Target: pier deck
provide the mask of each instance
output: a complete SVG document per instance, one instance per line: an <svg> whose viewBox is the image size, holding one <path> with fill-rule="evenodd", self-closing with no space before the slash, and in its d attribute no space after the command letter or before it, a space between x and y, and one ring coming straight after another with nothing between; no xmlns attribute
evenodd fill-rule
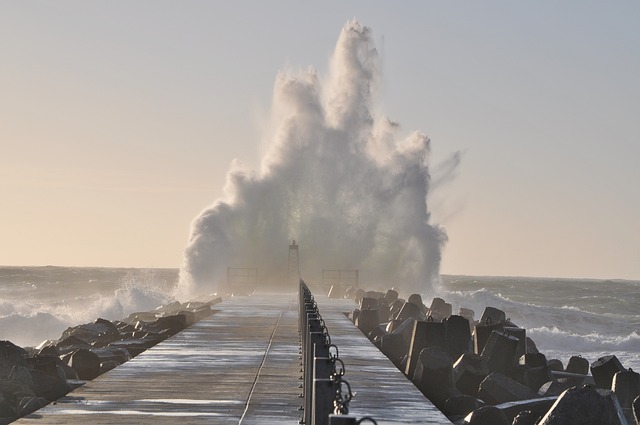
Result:
<svg viewBox="0 0 640 425"><path fill-rule="evenodd" d="M300 417L300 368L298 354L297 294L256 294L249 297L236 297L215 305L216 313L141 354L134 359L91 381L54 403L20 420L15 424L176 424L233 424L246 425L297 424ZM356 394L350 405L350 413L359 416L372 416L380 425L405 424L446 424L450 423L342 313L353 309L353 302L317 297L317 301L333 342L340 348L340 356L346 364L345 377Z"/></svg>

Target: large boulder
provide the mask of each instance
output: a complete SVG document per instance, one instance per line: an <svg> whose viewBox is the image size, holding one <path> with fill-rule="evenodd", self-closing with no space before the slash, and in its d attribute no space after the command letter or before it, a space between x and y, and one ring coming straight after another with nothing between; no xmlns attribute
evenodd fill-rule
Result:
<svg viewBox="0 0 640 425"><path fill-rule="evenodd" d="M458 315L450 315L445 319L446 335L446 350L453 359L458 359L463 354L471 351L471 340L470 325L468 319Z"/></svg>
<svg viewBox="0 0 640 425"><path fill-rule="evenodd" d="M185 315L179 314L157 318L154 322L138 322L135 327L139 330L143 330L147 332L154 332L169 337L181 331L187 327L187 319Z"/></svg>
<svg viewBox="0 0 640 425"><path fill-rule="evenodd" d="M45 398L46 400L53 401L67 394L71 389L64 378L57 376L52 376L40 370L32 370L31 372L33 383L33 389L36 396Z"/></svg>
<svg viewBox="0 0 640 425"><path fill-rule="evenodd" d="M527 387L504 375L498 372L493 372L480 383L478 394L479 398L489 404L494 405L514 401L533 399L538 397L537 393Z"/></svg>
<svg viewBox="0 0 640 425"><path fill-rule="evenodd" d="M496 406L498 408L503 412L509 423L513 422L518 414L524 411L535 413L537 419L544 416L558 398L556 397L546 397L544 398L539 398L535 399L518 401L503 403Z"/></svg>
<svg viewBox="0 0 640 425"><path fill-rule="evenodd" d="M66 338L73 336L93 346L99 347L103 347L112 342L120 339L120 333L117 327L110 321L103 319L96 319L93 323L89 323L69 328L63 332L61 339L63 340Z"/></svg>
<svg viewBox="0 0 640 425"><path fill-rule="evenodd" d="M494 406L484 406L469 414L464 420L463 424L466 425L510 425L510 424L502 411Z"/></svg>
<svg viewBox="0 0 640 425"><path fill-rule="evenodd" d="M592 388L587 386L570 388L563 393L553 405L539 423L539 425L626 425L626 421L622 422L621 417L620 407L617 401L614 397L605 397Z"/></svg>
<svg viewBox="0 0 640 425"><path fill-rule="evenodd" d="M453 377L452 373L453 361L443 347L433 346L424 349L421 351L412 381L421 392L437 407L441 409L448 398L458 393L457 392L453 383Z"/></svg>
<svg viewBox="0 0 640 425"><path fill-rule="evenodd" d="M475 353L466 353L460 356L453 366L453 377L456 388L464 394L477 397L478 391L480 384L490 373L488 365L484 359Z"/></svg>
<svg viewBox="0 0 640 425"><path fill-rule="evenodd" d="M570 373L586 375L589 373L589 361L581 356L580 355L576 356L572 356L569 361L566 368L566 372Z"/></svg>
<svg viewBox="0 0 640 425"><path fill-rule="evenodd" d="M87 349L80 349L71 354L68 365L73 368L77 373L78 377L83 380L91 380L100 375L100 359L98 355Z"/></svg>
<svg viewBox="0 0 640 425"><path fill-rule="evenodd" d="M0 341L0 379L5 378L8 376L14 366L26 366L26 359L27 353L25 350L9 341Z"/></svg>
<svg viewBox="0 0 640 425"><path fill-rule="evenodd" d="M368 309L363 310L361 309L359 314L355 321L355 325L366 335L368 335L380 324L380 320L378 310Z"/></svg>
<svg viewBox="0 0 640 425"><path fill-rule="evenodd" d="M618 372L621 372L626 370L622 365L615 355L609 355L600 358L593 362L590 367L593 378L597 387L604 389L611 389L614 375Z"/></svg>

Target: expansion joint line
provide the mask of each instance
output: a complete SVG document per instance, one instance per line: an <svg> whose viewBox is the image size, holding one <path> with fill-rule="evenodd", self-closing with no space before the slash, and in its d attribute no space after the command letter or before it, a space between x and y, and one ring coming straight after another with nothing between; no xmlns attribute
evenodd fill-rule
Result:
<svg viewBox="0 0 640 425"><path fill-rule="evenodd" d="M245 408L241 417L239 421L238 425L242 425L242 423L248 411L250 405L251 399L257 385L258 380L268 355L273 342L273 340L283 313L284 312L280 311L280 315L276 321L273 331L269 339L269 341L263 357L257 372L246 402Z"/></svg>

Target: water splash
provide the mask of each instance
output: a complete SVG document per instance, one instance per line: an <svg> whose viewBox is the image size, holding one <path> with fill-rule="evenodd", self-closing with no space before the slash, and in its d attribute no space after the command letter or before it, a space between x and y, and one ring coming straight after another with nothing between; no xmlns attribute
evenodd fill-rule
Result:
<svg viewBox="0 0 640 425"><path fill-rule="evenodd" d="M383 116L374 115L379 68L378 57L370 30L352 20L342 29L332 58L329 77L324 80L313 69L294 75L281 73L276 77L272 113L275 130L259 174L250 173L234 161L228 173L224 199L218 200L194 219L180 274L179 293L184 297L213 290L225 280L227 267L258 267L260 280L282 279L287 262L286 248L293 238L300 244L300 268L305 279L314 280L322 269L360 269L361 280L374 284L399 287L406 292L428 292L438 278L441 252L446 236L442 228L431 224L427 201L430 185L429 162L430 140L422 133L416 131L402 138L398 124Z"/></svg>

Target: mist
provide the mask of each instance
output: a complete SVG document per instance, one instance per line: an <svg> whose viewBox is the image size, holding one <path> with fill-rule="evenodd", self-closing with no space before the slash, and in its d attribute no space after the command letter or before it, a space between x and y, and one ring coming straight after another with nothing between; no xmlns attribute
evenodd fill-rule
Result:
<svg viewBox="0 0 640 425"><path fill-rule="evenodd" d="M403 132L398 123L379 113L376 90L380 77L379 60L370 29L353 20L347 23L341 31L331 60L329 75L322 77L315 70L293 73L280 72L275 81L271 114L273 132L268 139L268 147L259 172L244 169L237 160L233 162L228 173L223 197L204 210L193 222L180 273L178 293L186 297L214 291L226 282L227 267L249 267L258 269L259 281L285 281L288 247L293 239L299 244L301 276L308 281L318 280L323 269L359 269L361 285L395 287L405 292L427 293L438 280L442 249L447 238L443 228L430 222L430 209L427 201L431 183L429 168L430 139L420 131Z"/></svg>

